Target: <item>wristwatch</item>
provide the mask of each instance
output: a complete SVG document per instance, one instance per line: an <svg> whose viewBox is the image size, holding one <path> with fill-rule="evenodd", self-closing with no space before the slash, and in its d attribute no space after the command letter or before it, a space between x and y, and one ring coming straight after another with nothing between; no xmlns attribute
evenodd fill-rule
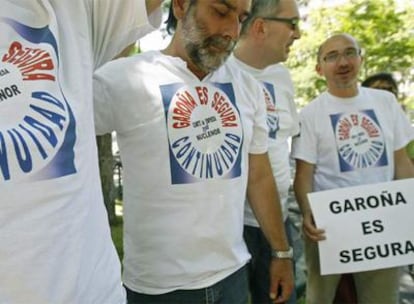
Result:
<svg viewBox="0 0 414 304"><path fill-rule="evenodd" d="M286 251L280 251L272 249L271 254L272 258L281 259L292 259L293 257L293 249L292 247L288 247L290 248Z"/></svg>

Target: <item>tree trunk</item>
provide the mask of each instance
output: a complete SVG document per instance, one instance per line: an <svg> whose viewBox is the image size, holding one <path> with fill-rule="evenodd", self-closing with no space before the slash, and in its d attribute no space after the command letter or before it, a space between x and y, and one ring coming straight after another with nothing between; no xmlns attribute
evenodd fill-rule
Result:
<svg viewBox="0 0 414 304"><path fill-rule="evenodd" d="M116 223L115 204L114 190L113 171L113 161L114 163L112 152L112 139L111 134L107 134L102 136L97 136L97 140L100 172L101 182L104 200L105 206L107 210L109 221L111 225Z"/></svg>

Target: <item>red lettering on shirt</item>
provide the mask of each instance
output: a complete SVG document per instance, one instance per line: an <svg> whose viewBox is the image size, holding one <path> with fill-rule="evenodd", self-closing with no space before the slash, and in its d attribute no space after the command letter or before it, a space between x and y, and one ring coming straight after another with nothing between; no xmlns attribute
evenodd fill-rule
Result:
<svg viewBox="0 0 414 304"><path fill-rule="evenodd" d="M23 80L49 80L54 81L56 77L52 74L46 72L54 70L54 64L49 53L43 50L39 49L31 48L27 48L23 47L21 43L16 41L11 44L9 48L8 53L3 56L2 61L9 63L14 65L22 71Z"/></svg>

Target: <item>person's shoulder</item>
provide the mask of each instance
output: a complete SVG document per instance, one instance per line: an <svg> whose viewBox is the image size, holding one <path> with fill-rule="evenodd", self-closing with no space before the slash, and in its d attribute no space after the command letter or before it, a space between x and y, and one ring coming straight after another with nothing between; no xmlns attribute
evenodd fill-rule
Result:
<svg viewBox="0 0 414 304"><path fill-rule="evenodd" d="M369 96L373 96L377 98L379 98L377 97L384 99L394 98L395 96L390 92L386 90L374 88L366 87L362 87L361 85L360 89L360 93Z"/></svg>
<svg viewBox="0 0 414 304"><path fill-rule="evenodd" d="M270 73L271 73L280 77L289 77L290 79L291 75L290 70L282 63L278 63L270 65L264 69Z"/></svg>
<svg viewBox="0 0 414 304"><path fill-rule="evenodd" d="M325 101L327 97L327 93L326 92L322 92L322 93L310 100L303 108L304 109L314 109L322 105Z"/></svg>
<svg viewBox="0 0 414 304"><path fill-rule="evenodd" d="M140 53L133 55L125 57L120 57L112 60L106 63L100 68L95 72L99 74L102 73L109 73L118 72L121 74L128 74L128 72L141 69L145 71L145 67L143 67L146 63L150 64L155 61L159 52L155 51L147 51L149 52Z"/></svg>
<svg viewBox="0 0 414 304"><path fill-rule="evenodd" d="M230 56L226 61L220 68L220 70L222 70L230 74L240 76L245 75L249 75L249 73L244 70L244 69L240 67L240 64L243 64L240 60L233 56Z"/></svg>
<svg viewBox="0 0 414 304"><path fill-rule="evenodd" d="M381 105L385 105L393 107L393 106L398 105L398 102L394 94L388 91L381 89L372 88L366 87L360 87L360 96L362 96L363 100L371 100L374 104Z"/></svg>
<svg viewBox="0 0 414 304"><path fill-rule="evenodd" d="M222 73L223 73L227 76L231 76L229 77L234 80L232 82L241 83L246 86L252 85L255 86L259 84L259 82L255 77L245 70L239 67L237 63L237 62L230 58L223 65L220 69Z"/></svg>
<svg viewBox="0 0 414 304"><path fill-rule="evenodd" d="M307 117L311 117L315 115L320 115L320 112L326 108L325 106L326 102L326 92L324 92L309 101L306 105L301 108L299 112L302 118Z"/></svg>
<svg viewBox="0 0 414 304"><path fill-rule="evenodd" d="M290 70L282 63L276 63L278 64L271 65L267 67L264 71L264 78L267 79L272 82L276 84L274 85L279 88L291 92L292 95L294 91L294 86Z"/></svg>
<svg viewBox="0 0 414 304"><path fill-rule="evenodd" d="M161 52L157 50L149 50L151 51L147 51L139 53L134 54L126 57L121 57L113 61L121 60L118 63L124 65L126 64L130 64L136 62L147 62L151 63L156 61L157 59L161 57Z"/></svg>

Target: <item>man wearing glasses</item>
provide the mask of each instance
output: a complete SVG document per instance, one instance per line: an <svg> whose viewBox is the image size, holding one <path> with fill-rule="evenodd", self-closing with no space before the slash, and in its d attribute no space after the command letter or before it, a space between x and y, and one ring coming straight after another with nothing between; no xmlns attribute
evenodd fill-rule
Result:
<svg viewBox="0 0 414 304"><path fill-rule="evenodd" d="M337 34L324 41L318 50L316 70L327 81L327 90L306 106L300 113L301 134L293 140L292 155L297 162L294 189L303 217L303 228L305 236L305 250L308 274L306 297L306 304L332 303L341 274L320 276L317 242L322 241L326 238L325 231L315 226L307 195L310 192L382 182L413 177L414 171L404 147L414 137L414 133L403 111L396 101L394 95L386 91L360 87L357 80L362 61L361 50L356 40L348 34ZM389 304L398 302L399 268L390 268L354 273L358 303L385 303ZM377 148L380 144L383 148L379 154ZM369 130L363 126L370 125Z"/></svg>
<svg viewBox="0 0 414 304"><path fill-rule="evenodd" d="M294 101L294 89L289 71L280 63L286 61L290 52L290 48L294 41L300 38L299 24L299 11L295 0L254 0L252 4L251 14L243 24L240 38L234 51L234 55L229 60L230 64L234 65L249 73L261 83L266 100L269 150L269 156L272 166L273 175L277 184L284 217L285 227L289 239L289 228L286 224L288 219L287 206L288 192L291 181L290 174L288 138L299 132L299 127L297 113ZM244 238L252 257L248 267L249 273L249 285L252 303L271 303L269 295L269 266L272 259L292 258L291 254L282 257L274 255L248 203L246 201L244 223ZM293 293L288 303L296 303L295 291Z"/></svg>

